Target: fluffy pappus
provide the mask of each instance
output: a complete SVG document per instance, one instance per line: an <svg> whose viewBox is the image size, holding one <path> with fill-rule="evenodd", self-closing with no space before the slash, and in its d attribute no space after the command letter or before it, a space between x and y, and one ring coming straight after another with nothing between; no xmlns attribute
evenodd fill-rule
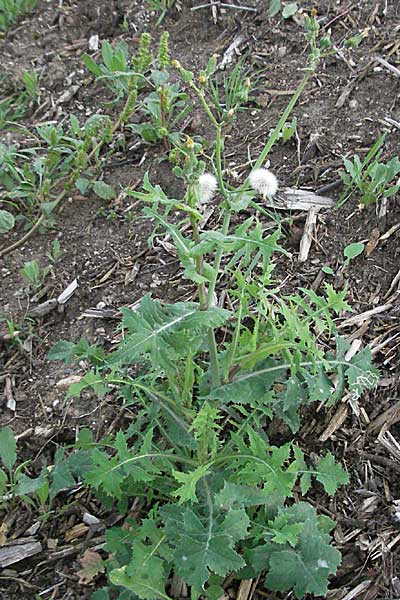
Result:
<svg viewBox="0 0 400 600"><path fill-rule="evenodd" d="M254 170L250 173L249 180L251 187L258 193L264 197L273 197L276 193L278 189L278 181L276 177L272 172L267 169L263 168L259 168Z"/></svg>
<svg viewBox="0 0 400 600"><path fill-rule="evenodd" d="M214 195L217 189L218 185L217 180L213 174L209 173L203 173L199 178L200 203L206 203L210 201Z"/></svg>

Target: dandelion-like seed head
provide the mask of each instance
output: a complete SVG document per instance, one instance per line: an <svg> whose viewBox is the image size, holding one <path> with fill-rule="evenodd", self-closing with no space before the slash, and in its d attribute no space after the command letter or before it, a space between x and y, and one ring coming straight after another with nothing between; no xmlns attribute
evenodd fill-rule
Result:
<svg viewBox="0 0 400 600"><path fill-rule="evenodd" d="M200 203L206 203L210 201L214 195L217 189L218 185L217 181L214 175L210 173L204 173L199 177L200 199Z"/></svg>
<svg viewBox="0 0 400 600"><path fill-rule="evenodd" d="M264 197L273 197L276 193L278 189L278 181L275 175L269 170L264 168L260 168L252 171L249 177L249 181L252 188L258 193Z"/></svg>

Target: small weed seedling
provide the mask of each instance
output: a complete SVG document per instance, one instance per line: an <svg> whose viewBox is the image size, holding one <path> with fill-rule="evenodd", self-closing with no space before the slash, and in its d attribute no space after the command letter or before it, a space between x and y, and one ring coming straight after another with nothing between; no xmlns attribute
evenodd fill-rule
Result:
<svg viewBox="0 0 400 600"><path fill-rule="evenodd" d="M350 263L350 262L363 253L365 246L366 245L360 242L355 242L350 244L345 247L343 253L344 253L345 261L343 267L344 268L346 268Z"/></svg>
<svg viewBox="0 0 400 600"><path fill-rule="evenodd" d="M36 71L25 71L22 76L22 81L24 88L22 92L14 93L0 101L0 130L5 129L12 129L16 122L25 116L30 107L36 105L40 97L40 92L38 80L38 76Z"/></svg>
<svg viewBox="0 0 400 600"><path fill-rule="evenodd" d="M3 466L0 470L0 505L12 505L18 499L29 505L39 509L42 513L45 508L48 498L49 488L46 474L47 470L44 468L39 476L34 479L30 477L26 474L30 461L27 461L17 466L17 444L14 435L8 426L0 430L0 460Z"/></svg>
<svg viewBox="0 0 400 600"><path fill-rule="evenodd" d="M62 124L46 123L38 126L33 134L36 140L36 146L18 152L13 145L7 146L0 143L0 184L5 190L3 201L9 209L0 211L0 232L7 233L17 222L21 222L28 232L16 242L0 251L1 257L19 247L37 230L54 226L56 209L68 194L76 188L83 194L90 188L102 199L111 199L116 194L112 187L96 177L102 166L104 159L109 157L114 148L112 144L124 128L137 107L137 94L142 75L149 65L149 56L150 36L144 32L140 39L138 51L133 60L135 71L128 76L126 98L119 114L114 123L108 115L94 114L81 125L75 116L71 115L69 121ZM108 148L108 154L101 156Z"/></svg>
<svg viewBox="0 0 400 600"><path fill-rule="evenodd" d="M51 267L47 266L42 269L39 264L37 260L33 260L25 263L21 271L21 275L24 280L27 284L29 289L33 291L38 291L43 285L45 280L51 269Z"/></svg>
<svg viewBox="0 0 400 600"><path fill-rule="evenodd" d="M397 155L387 162L379 162L382 152L381 148L385 137L383 134L370 150L363 162L360 159L358 155L354 155L352 160L348 159L343 160L346 171L340 173L345 189L338 203L339 208L345 202L354 194L358 194L360 206L365 207L371 204L376 203L383 199L390 198L397 194L400 189L400 185L399 181L395 181L398 177L400 173L400 161Z"/></svg>
<svg viewBox="0 0 400 600"><path fill-rule="evenodd" d="M281 0L270 0L269 5L269 9L268 14L272 17L276 15L282 10L282 16L284 19L288 19L297 13L299 9L299 4L296 2L291 2L287 3L282 6Z"/></svg>
<svg viewBox="0 0 400 600"><path fill-rule="evenodd" d="M13 25L15 25L19 19L33 10L37 4L37 0L0 0L0 30L5 31Z"/></svg>
<svg viewBox="0 0 400 600"><path fill-rule="evenodd" d="M176 5L179 11L179 1L175 0L145 0L151 10L155 11L160 14L157 21L157 25L160 25L164 19L168 11L171 10Z"/></svg>
<svg viewBox="0 0 400 600"><path fill-rule="evenodd" d="M268 424L273 415L281 419L295 432L300 426L300 406L318 401L330 406L342 397L345 388L356 397L378 378L367 347L347 361L348 342L337 336L333 316L349 309L343 293L326 284L324 296L305 289L285 298L277 297L273 275L275 253L285 251L279 246L280 228L266 234L256 213L232 227L232 217L277 192L277 179L263 165L314 70L322 51L317 41L318 24L312 16L310 23L312 53L303 79L246 180L234 190L224 179L224 152L227 125L235 113L221 117L213 103L207 83L174 62L180 78L198 98L215 134L207 164L202 145L188 137L174 149L174 174L185 182L185 192L180 199L171 198L145 175L142 191L126 190L145 204L144 215L155 222L155 232L166 232L174 244L186 278L197 287L197 301L164 304L146 295L137 310L122 309L123 338L110 354L85 342L59 341L50 351L48 358L68 362L86 357L93 368L67 390L70 398L87 388L100 397L117 388L125 406L134 406L135 419L128 428L97 442L89 430L82 430L70 455L58 451L53 472L71 485L78 481L89 487L107 508L128 513L132 498L139 498L138 519L127 519L123 526L107 530L105 544L108 585L95 593L94 598L137 597L143 600L167 599L171 578L189 586L191 599L222 597L226 575L238 580L260 577L265 590L283 592L292 589L297 599L309 594L326 596L328 579L340 564L340 553L331 544L332 520L318 515L306 498L311 485L317 485L331 496L349 477L328 451L312 466L299 446L291 441L277 446L268 438ZM204 205L213 198L219 202L220 229L202 229ZM229 278L229 311L215 305L215 293L221 278ZM323 337L337 340L328 354L319 340ZM181 223L172 217L180 210Z"/></svg>

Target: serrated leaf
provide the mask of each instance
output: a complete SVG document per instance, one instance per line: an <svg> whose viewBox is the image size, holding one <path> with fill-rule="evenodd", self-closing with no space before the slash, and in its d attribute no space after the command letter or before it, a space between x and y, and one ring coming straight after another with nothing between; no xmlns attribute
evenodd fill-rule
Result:
<svg viewBox="0 0 400 600"><path fill-rule="evenodd" d="M288 547L284 550L273 552L269 562L269 570L265 580L265 586L269 589L282 592L292 589L299 600L307 593L325 597L328 591L327 584L329 575L335 573L341 559L339 551L329 545L330 536L322 533L318 530L316 520L308 519L304 524L295 548Z"/></svg>
<svg viewBox="0 0 400 600"><path fill-rule="evenodd" d="M354 400L357 400L365 389L369 389L375 386L379 377L379 370L372 364L372 354L370 348L365 347L351 359L345 373L347 379L349 390Z"/></svg>
<svg viewBox="0 0 400 600"><path fill-rule="evenodd" d="M205 582L209 579L210 572L224 577L229 571L236 571L245 565L243 558L234 550L235 544L246 536L249 520L244 510L229 510L226 517L217 519L210 507L208 514L201 516L190 509L167 504L160 511L161 515L165 522L165 528L169 543L175 547L174 556L174 561L176 572L183 577L188 584L192 586L197 593L201 591Z"/></svg>
<svg viewBox="0 0 400 600"><path fill-rule="evenodd" d="M317 469L318 474L316 475L316 479L323 485L325 490L329 495L333 495L341 485L348 484L349 482L349 477L346 471L337 463L336 463L332 454L329 451L326 456L319 461Z"/></svg>
<svg viewBox="0 0 400 600"><path fill-rule="evenodd" d="M267 359L257 365L257 368L252 371L243 371L237 374L232 383L227 384L214 389L209 396L211 400L219 400L222 402L231 403L233 402L243 404L251 403L254 397L261 399L266 398L273 384L279 376L286 372L286 366L281 368L277 362L272 359Z"/></svg>
<svg viewBox="0 0 400 600"><path fill-rule="evenodd" d="M351 311L350 305L345 301L345 297L347 293L347 290L336 291L331 284L325 282L325 288L327 295L327 300L330 307L333 310L338 314L342 311Z"/></svg>
<svg viewBox="0 0 400 600"><path fill-rule="evenodd" d="M106 200L110 200L114 198L116 195L116 193L113 187L106 183L102 181L95 181L93 184L92 188L96 195L102 199Z"/></svg>
<svg viewBox="0 0 400 600"><path fill-rule="evenodd" d="M153 358L153 364L163 364L172 365L180 356L184 356L191 347L191 341L197 348L201 341L199 334L205 334L210 327L217 327L222 325L230 314L229 311L217 308L201 311L196 303L178 303L164 306L160 302L152 300L149 294L143 298L140 308L136 311L122 308L123 316L123 325L128 328L129 333L116 351L110 355L109 362L113 364L118 363L123 364L136 362L149 355Z"/></svg>
<svg viewBox="0 0 400 600"><path fill-rule="evenodd" d="M132 560L128 565L121 568L112 570L109 575L111 583L115 585L125 587L143 600L154 600L161 599L170 600L165 591L165 577L163 560L154 555L155 550L153 546L147 546L140 542L134 544L132 551Z"/></svg>
<svg viewBox="0 0 400 600"><path fill-rule="evenodd" d="M341 559L340 553L330 545L331 538L321 524L314 508L309 504L302 502L289 507L281 509L279 514L287 524L292 525L297 524L302 526L294 547L288 543L280 545L271 541L272 533L267 534L268 543L257 547L249 553L249 560L257 574L266 568L268 572L265 581L265 587L269 590L284 592L293 589L297 598L301 599L307 593L326 596L328 577L336 571Z"/></svg>
<svg viewBox="0 0 400 600"><path fill-rule="evenodd" d="M221 510L227 510L231 508L237 509L252 506L262 505L267 503L270 496L266 491L253 487L234 483L226 481L222 490L216 494L214 502L217 507Z"/></svg>
<svg viewBox="0 0 400 600"><path fill-rule="evenodd" d="M272 521L268 521L268 527L273 534L272 541L277 544L284 544L289 543L290 546L294 547L298 540L299 535L303 528L303 523L293 523L289 522L289 515L286 513L281 513Z"/></svg>
<svg viewBox="0 0 400 600"><path fill-rule="evenodd" d="M208 474L209 470L209 465L201 465L194 470L188 473L180 472L173 470L172 473L175 479L182 485L171 493L172 496L179 498L179 504L186 502L197 502L196 489L197 484L202 478Z"/></svg>
<svg viewBox="0 0 400 600"><path fill-rule="evenodd" d="M7 426L0 430L0 458L6 468L11 471L16 462L17 458L16 447L16 441L13 433L11 429Z"/></svg>

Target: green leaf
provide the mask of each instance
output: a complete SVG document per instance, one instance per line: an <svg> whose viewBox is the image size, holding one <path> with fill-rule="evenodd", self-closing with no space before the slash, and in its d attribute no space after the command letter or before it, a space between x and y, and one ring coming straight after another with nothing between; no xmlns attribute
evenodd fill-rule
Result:
<svg viewBox="0 0 400 600"><path fill-rule="evenodd" d="M324 266L323 268L322 266L322 271L327 274L333 276L335 275L335 273L332 268L328 266Z"/></svg>
<svg viewBox="0 0 400 600"><path fill-rule="evenodd" d="M0 234L2 234L6 233L12 229L15 225L15 219L13 215L9 212L4 210L0 210Z"/></svg>
<svg viewBox="0 0 400 600"><path fill-rule="evenodd" d="M253 506L262 505L267 503L270 496L267 492L258 488L234 483L226 481L222 490L215 495L215 505L221 510L225 511L232 508L237 509Z"/></svg>
<svg viewBox="0 0 400 600"><path fill-rule="evenodd" d="M214 389L209 396L211 400L218 400L222 402L229 403L235 402L241 404L251 403L255 396L260 399L267 399L267 395L275 381L286 372L286 367L279 367L279 364L271 358L257 364L257 368L252 371L243 371L237 374L232 382Z"/></svg>
<svg viewBox="0 0 400 600"><path fill-rule="evenodd" d="M347 258L348 262L363 253L365 245L364 244L359 242L354 242L356 243L352 243L345 247L344 252L344 256Z"/></svg>
<svg viewBox="0 0 400 600"><path fill-rule="evenodd" d="M341 311L351 311L350 305L345 301L345 297L347 293L347 289L340 291L336 291L331 284L325 282L325 288L327 296L327 300L331 309L338 315Z"/></svg>
<svg viewBox="0 0 400 600"><path fill-rule="evenodd" d="M133 547L132 556L132 561L126 566L111 571L109 575L110 580L113 585L121 586L126 588L144 600L154 600L161 599L170 600L165 591L165 575L164 571L163 560L154 555L155 550L154 546L147 546L140 542L136 542Z"/></svg>
<svg viewBox="0 0 400 600"><path fill-rule="evenodd" d="M282 15L284 19L287 19L293 16L298 10L298 4L295 2L285 5L282 11Z"/></svg>
<svg viewBox="0 0 400 600"><path fill-rule="evenodd" d="M160 509L161 515L165 522L165 528L168 541L175 549L173 558L176 572L184 578L187 583L193 587L195 592L200 593L211 572L224 577L229 571L237 571L245 565L243 558L234 550L235 544L246 536L249 520L244 510L229 510L224 518L216 517L210 505L208 514L204 515L196 514L193 510L173 505L167 505Z"/></svg>
<svg viewBox="0 0 400 600"><path fill-rule="evenodd" d="M113 187L109 185L102 181L95 181L93 184L92 188L96 195L102 199L106 200L110 200L116 196L116 193Z"/></svg>
<svg viewBox="0 0 400 600"><path fill-rule="evenodd" d="M330 545L330 536L326 531L325 523L321 523L314 508L309 504L302 502L280 510L277 518L272 523L281 523L283 527L299 525L293 535L285 528L294 546L284 542L278 544L272 540L275 534L272 530L266 534L267 543L259 546L249 552L249 561L257 574L266 569L268 570L264 586L269 590L284 592L293 589L297 598L301 599L308 593L326 597L328 576L335 573L341 559L340 553Z"/></svg>
<svg viewBox="0 0 400 600"><path fill-rule="evenodd" d="M163 305L159 302L152 300L149 294L143 298L140 308L136 311L122 308L123 318L123 326L128 328L129 332L119 347L108 359L111 364L119 363L126 364L138 362L148 356L152 358L153 364L173 366L179 356L186 356L193 343L195 350L201 345L202 339L200 334L205 335L209 328L221 326L230 314L226 309L213 308L200 312L198 304L190 302Z"/></svg>
<svg viewBox="0 0 400 600"><path fill-rule="evenodd" d="M110 600L110 597L108 592L108 588L102 588L100 589L95 591L92 596L91 599L92 600Z"/></svg>
<svg viewBox="0 0 400 600"><path fill-rule="evenodd" d="M5 470L0 469L0 495L2 495L5 493L7 486L8 479L7 474L3 471Z"/></svg>
<svg viewBox="0 0 400 600"><path fill-rule="evenodd" d="M365 389L369 389L375 386L379 378L379 370L372 364L372 356L370 348L365 347L352 358L346 370L346 376L350 393L353 401L357 400Z"/></svg>
<svg viewBox="0 0 400 600"><path fill-rule="evenodd" d="M11 471L16 462L17 458L16 447L16 441L13 433L11 429L7 426L0 430L0 458L6 468Z"/></svg>
<svg viewBox="0 0 400 600"><path fill-rule="evenodd" d="M67 364L73 359L74 355L75 344L68 341L61 340L55 343L49 351L47 355L48 360L62 360Z"/></svg>
<svg viewBox="0 0 400 600"><path fill-rule="evenodd" d="M79 396L83 390L90 387L99 398L105 395L107 391L107 386L105 385L103 377L98 373L93 371L89 371L79 382L74 383L70 385L67 391L67 398L72 397Z"/></svg>
<svg viewBox="0 0 400 600"><path fill-rule="evenodd" d="M330 536L321 532L318 528L318 522L315 512L314 515L309 514L304 522L296 548L291 548L288 544L285 549L273 551L269 563L269 570L265 580L266 588L281 592L292 589L299 600L307 593L325 597L328 590L327 586L328 576L335 573L341 559L340 553L329 545Z"/></svg>
<svg viewBox="0 0 400 600"><path fill-rule="evenodd" d="M202 478L208 474L209 470L209 465L201 465L194 470L188 473L179 472L175 470L171 471L174 477L178 482L184 484L170 494L175 497L179 497L179 504L186 502L197 502L196 489L197 484Z"/></svg>
<svg viewBox="0 0 400 600"><path fill-rule="evenodd" d="M79 177L75 182L75 187L84 195L88 189L89 186L91 182L87 178Z"/></svg>
<svg viewBox="0 0 400 600"><path fill-rule="evenodd" d="M99 77L103 74L99 66L88 54L84 53L82 56L83 63L90 72L97 77Z"/></svg>
<svg viewBox="0 0 400 600"><path fill-rule="evenodd" d="M42 470L41 474L36 478L31 478L22 473L18 477L17 485L15 489L15 493L20 496L37 492L39 489L45 485L47 479L46 476L46 470Z"/></svg>
<svg viewBox="0 0 400 600"><path fill-rule="evenodd" d="M281 513L272 521L268 522L268 526L273 533L272 541L277 544L284 544L289 543L290 546L294 547L298 540L299 535L303 528L304 524L302 523L293 523L289 522L290 517L288 513Z"/></svg>
<svg viewBox="0 0 400 600"><path fill-rule="evenodd" d="M337 463L336 463L332 454L329 451L326 456L319 461L317 469L318 474L316 475L316 479L324 486L325 490L329 495L333 495L337 490L340 485L347 484L349 483L349 477L346 471Z"/></svg>
<svg viewBox="0 0 400 600"><path fill-rule="evenodd" d="M281 6L281 0L270 0L268 13L270 17L272 17L276 15L280 10Z"/></svg>

